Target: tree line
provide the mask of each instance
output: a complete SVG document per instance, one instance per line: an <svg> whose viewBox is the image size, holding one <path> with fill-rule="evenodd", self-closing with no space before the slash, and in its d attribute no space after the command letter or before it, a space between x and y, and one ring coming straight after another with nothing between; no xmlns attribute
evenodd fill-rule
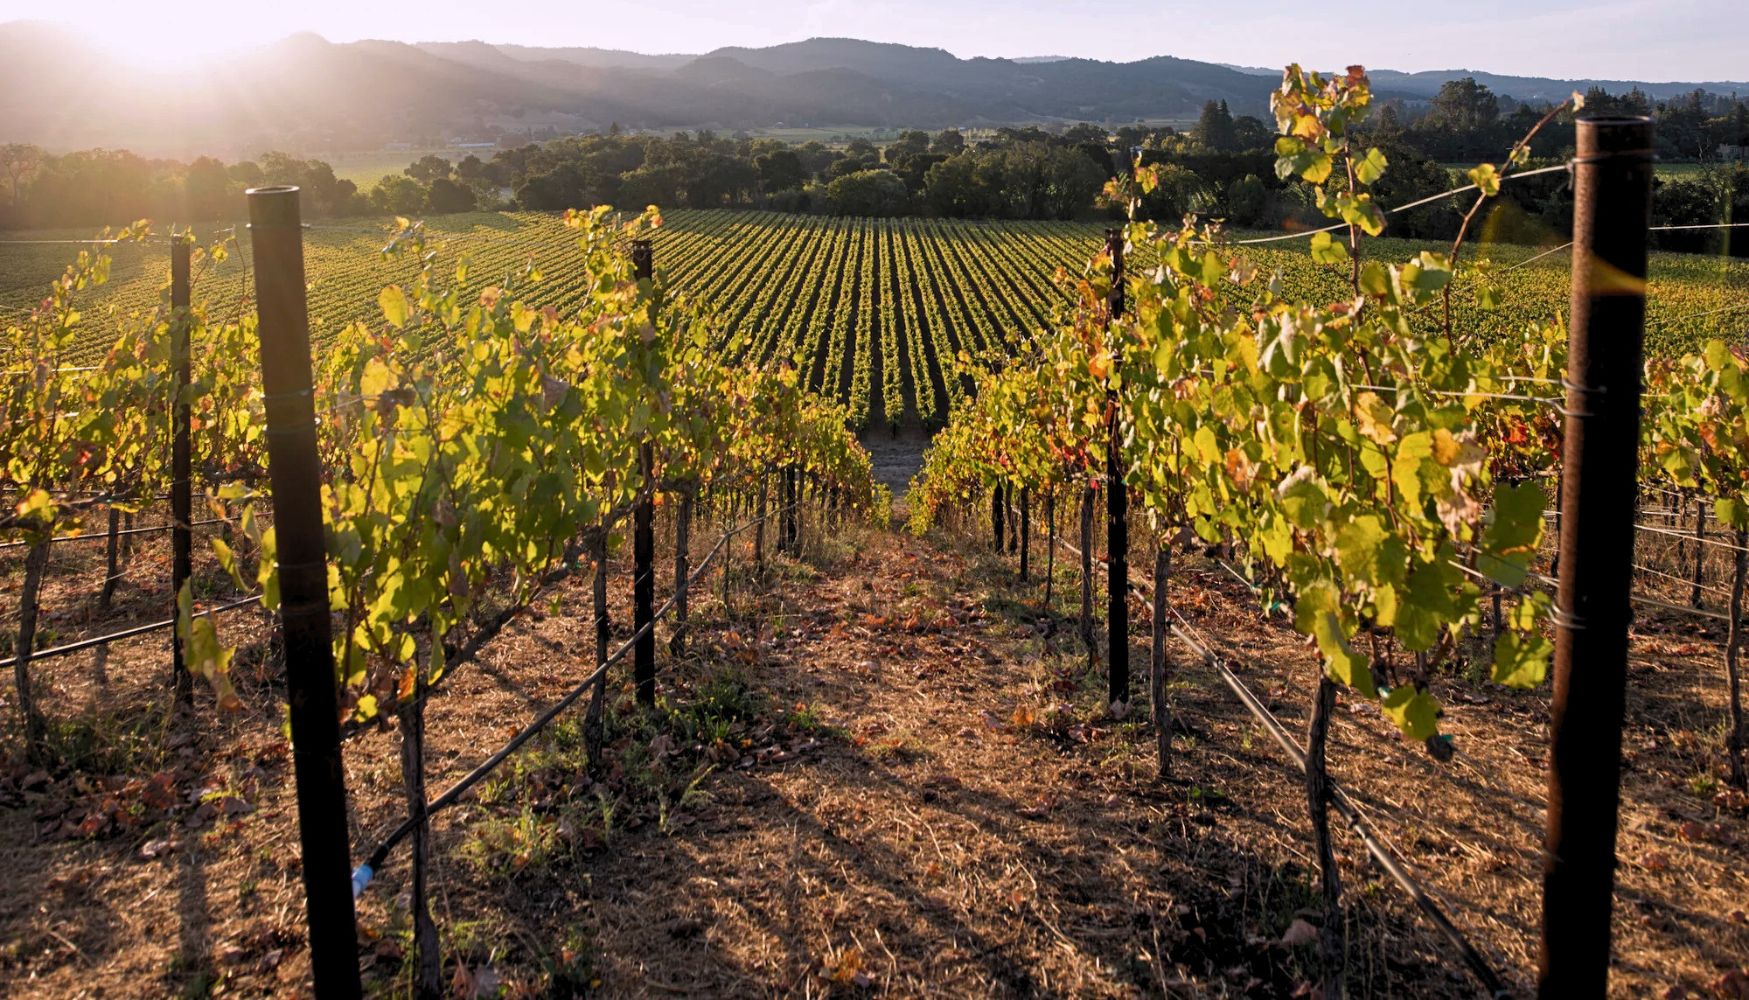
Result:
<svg viewBox="0 0 1749 1000"><path fill-rule="evenodd" d="M864 138L833 146L694 131L665 135L631 134L618 129L498 150L488 158L426 156L364 190L337 176L326 162L274 152L230 165L206 156L187 163L150 159L126 151L92 150L53 155L31 145L0 146L0 228L92 226L145 217L196 222L238 217L244 188L263 183L298 183L311 217L441 214L474 210L553 210L601 203L634 210L648 204L694 208L755 207L787 212L869 216L925 215L1006 219L1116 218L1100 199L1105 182L1138 159L1157 168L1160 184L1144 201L1145 214L1168 221L1196 214L1245 228L1276 229L1319 223L1323 216L1300 187L1276 175L1273 123L1231 114L1224 102L1209 102L1192 128L1078 125L1065 128L1011 127L976 133L907 131L882 147ZM1515 101L1468 77L1449 82L1428 102L1385 101L1367 121L1364 140L1384 150L1393 167L1374 193L1384 204L1400 204L1454 187L1455 165L1502 160L1508 147L1545 113L1548 106ZM1585 113L1646 113L1657 118L1663 158L1703 161L1693 176L1659 180L1655 212L1661 224L1708 224L1749 213L1749 171L1737 164L1704 162L1749 145L1749 102L1697 92L1657 103L1635 89L1619 96L1593 89ZM1564 177L1554 175L1509 185L1485 222L1492 237L1537 243L1571 224ZM1447 239L1456 232L1463 206L1450 199L1391 218L1392 235ZM1573 124L1556 121L1538 132L1531 153L1545 163L1572 155ZM1749 254L1749 236L1730 244L1715 233L1662 234L1667 248Z"/></svg>
<svg viewBox="0 0 1749 1000"><path fill-rule="evenodd" d="M1238 227L1270 229L1323 225L1323 217L1304 190L1275 175L1274 132L1252 117L1234 118L1223 103L1208 102L1191 131L1118 129L1117 142L1156 169L1160 184L1143 202L1150 217L1171 219L1192 215L1220 218ZM1461 166L1503 161L1509 149L1550 110L1549 104L1516 102L1467 77L1447 82L1425 106L1393 100L1383 102L1360 129L1362 142L1380 147L1392 166L1371 192L1385 206L1406 204L1463 185ZM1660 177L1655 183L1654 224L1702 225L1749 217L1749 166L1744 159L1749 140L1749 101L1696 92L1658 103L1636 89L1616 96L1594 87L1585 97L1583 115L1649 115L1656 120L1660 160L1696 163L1695 172L1678 178ZM1571 231L1571 197L1566 176L1553 174L1507 184L1491 203L1478 231L1498 241L1537 244ZM1455 197L1389 217L1389 235L1446 240L1455 236L1470 201ZM1749 235L1717 230L1654 233L1656 246L1665 249L1749 256ZM1575 125L1557 118L1538 131L1530 147L1532 166L1556 164L1574 155Z"/></svg>

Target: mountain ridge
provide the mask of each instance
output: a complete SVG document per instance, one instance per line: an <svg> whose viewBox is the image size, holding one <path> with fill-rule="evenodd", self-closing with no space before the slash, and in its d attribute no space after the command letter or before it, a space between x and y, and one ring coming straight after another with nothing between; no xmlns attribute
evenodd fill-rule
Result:
<svg viewBox="0 0 1749 1000"><path fill-rule="evenodd" d="M943 49L842 38L813 38L763 47L725 46L704 54L649 54L609 48L379 40L336 43L310 33L297 33L244 54L193 62L174 74L129 70L55 25L16 20L0 24L0 141L32 142L53 149L126 148L153 155L251 155L269 147L306 151L377 148L388 143L437 145L484 136L508 142L622 126L635 129L815 127L819 128L993 126L1093 121L1108 124L1191 120L1206 100L1226 100L1234 114L1265 115L1274 72L1163 55L1125 62L1068 57L960 58ZM1698 88L1720 93L1749 92L1749 83L1560 80L1457 70L1402 72L1380 69L1372 74L1379 96L1426 101L1446 80L1468 75L1517 100L1562 100L1570 90L1601 84L1615 92L1637 86L1655 99Z"/></svg>

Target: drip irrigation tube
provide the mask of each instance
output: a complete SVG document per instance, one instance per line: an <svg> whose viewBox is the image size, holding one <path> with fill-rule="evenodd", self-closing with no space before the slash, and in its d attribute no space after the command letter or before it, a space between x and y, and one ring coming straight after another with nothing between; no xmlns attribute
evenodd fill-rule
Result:
<svg viewBox="0 0 1749 1000"><path fill-rule="evenodd" d="M609 667L623 659L648 632L673 608L676 598L672 594L646 624L630 637L611 655L551 706L534 719L498 750L431 802L423 813L424 821L453 804L472 787L494 770L587 692ZM354 899L361 895L385 863L390 852L417 827L418 821L410 816L394 829L353 873L352 882ZM795 506L791 504L747 521L724 532L695 570L687 578L689 586L701 577L727 542L735 535Z"/></svg>
<svg viewBox="0 0 1749 1000"><path fill-rule="evenodd" d="M1332 778L1329 783L1331 803L1377 864L1404 891L1441 934L1458 952L1464 963L1494 998L1510 995L1503 983L1470 941L1450 920L1414 877L1401 867L1385 843L1367 827L1358 810ZM1278 720L1234 673L1205 645L1183 627L1172 625L1170 631L1195 651L1218 672L1242 703L1267 729L1301 771L1306 767L1304 752ZM1059 543L1078 555L1080 549L1059 538ZM1168 607L1183 626L1190 625L1175 609ZM1132 580L1131 586L1142 588L1141 582Z"/></svg>
<svg viewBox="0 0 1749 1000"><path fill-rule="evenodd" d="M85 649L174 627L177 619L172 618L114 632L31 653L30 661L35 662L81 651ZM258 595L196 612L194 616L226 612L260 603L262 597ZM0 661L0 670L15 665L18 660L16 655Z"/></svg>

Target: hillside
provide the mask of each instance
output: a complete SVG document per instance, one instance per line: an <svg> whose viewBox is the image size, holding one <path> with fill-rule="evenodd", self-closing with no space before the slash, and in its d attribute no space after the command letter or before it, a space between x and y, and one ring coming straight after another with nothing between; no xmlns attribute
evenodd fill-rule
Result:
<svg viewBox="0 0 1749 1000"><path fill-rule="evenodd" d="M176 72L143 74L57 28L34 22L0 24L0 141L28 141L56 150L87 147L128 148L152 155L252 156L264 149L323 150L376 148L387 142L430 144L461 137L564 134L608 127L741 129L789 125L931 128L1064 121L1128 122L1192 117L1207 100L1225 100L1236 114L1263 114L1274 72L1164 56L1123 63L1076 58L959 58L944 50L839 38L818 38L761 48L726 47L704 54L651 55L599 48L496 45L480 41L411 43L372 40L336 44L304 33L246 54L198 63ZM1494 91L1524 99L1556 98L1598 82L1614 91L1637 86L1657 98L1699 87L1718 92L1749 89L1749 83L1648 83L1507 77L1476 73ZM1460 71L1406 73L1375 71L1380 95L1423 100Z"/></svg>
<svg viewBox="0 0 1749 1000"><path fill-rule="evenodd" d="M1569 79L1510 75L1470 69L1427 70L1410 73L1387 69L1368 71L1376 89L1417 98L1430 98L1448 81L1471 77L1497 93L1506 94L1523 101L1560 101L1576 90L1583 92L1595 86L1616 95L1636 88L1655 100L1669 99L1698 89L1719 94L1749 92L1749 81L1681 81L1655 82L1615 79ZM1275 78L1279 73L1279 68L1259 67L1230 67L1244 73Z"/></svg>

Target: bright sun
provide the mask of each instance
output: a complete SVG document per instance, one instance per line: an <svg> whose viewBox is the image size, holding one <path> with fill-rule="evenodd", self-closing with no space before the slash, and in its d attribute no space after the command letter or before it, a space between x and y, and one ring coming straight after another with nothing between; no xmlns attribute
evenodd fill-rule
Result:
<svg viewBox="0 0 1749 1000"><path fill-rule="evenodd" d="M268 43L288 33L278 24L240 14L238 6L196 1L167 6L140 4L96 4L68 11L60 21L66 28L113 52L114 57L132 66L156 69L195 68L200 62Z"/></svg>

